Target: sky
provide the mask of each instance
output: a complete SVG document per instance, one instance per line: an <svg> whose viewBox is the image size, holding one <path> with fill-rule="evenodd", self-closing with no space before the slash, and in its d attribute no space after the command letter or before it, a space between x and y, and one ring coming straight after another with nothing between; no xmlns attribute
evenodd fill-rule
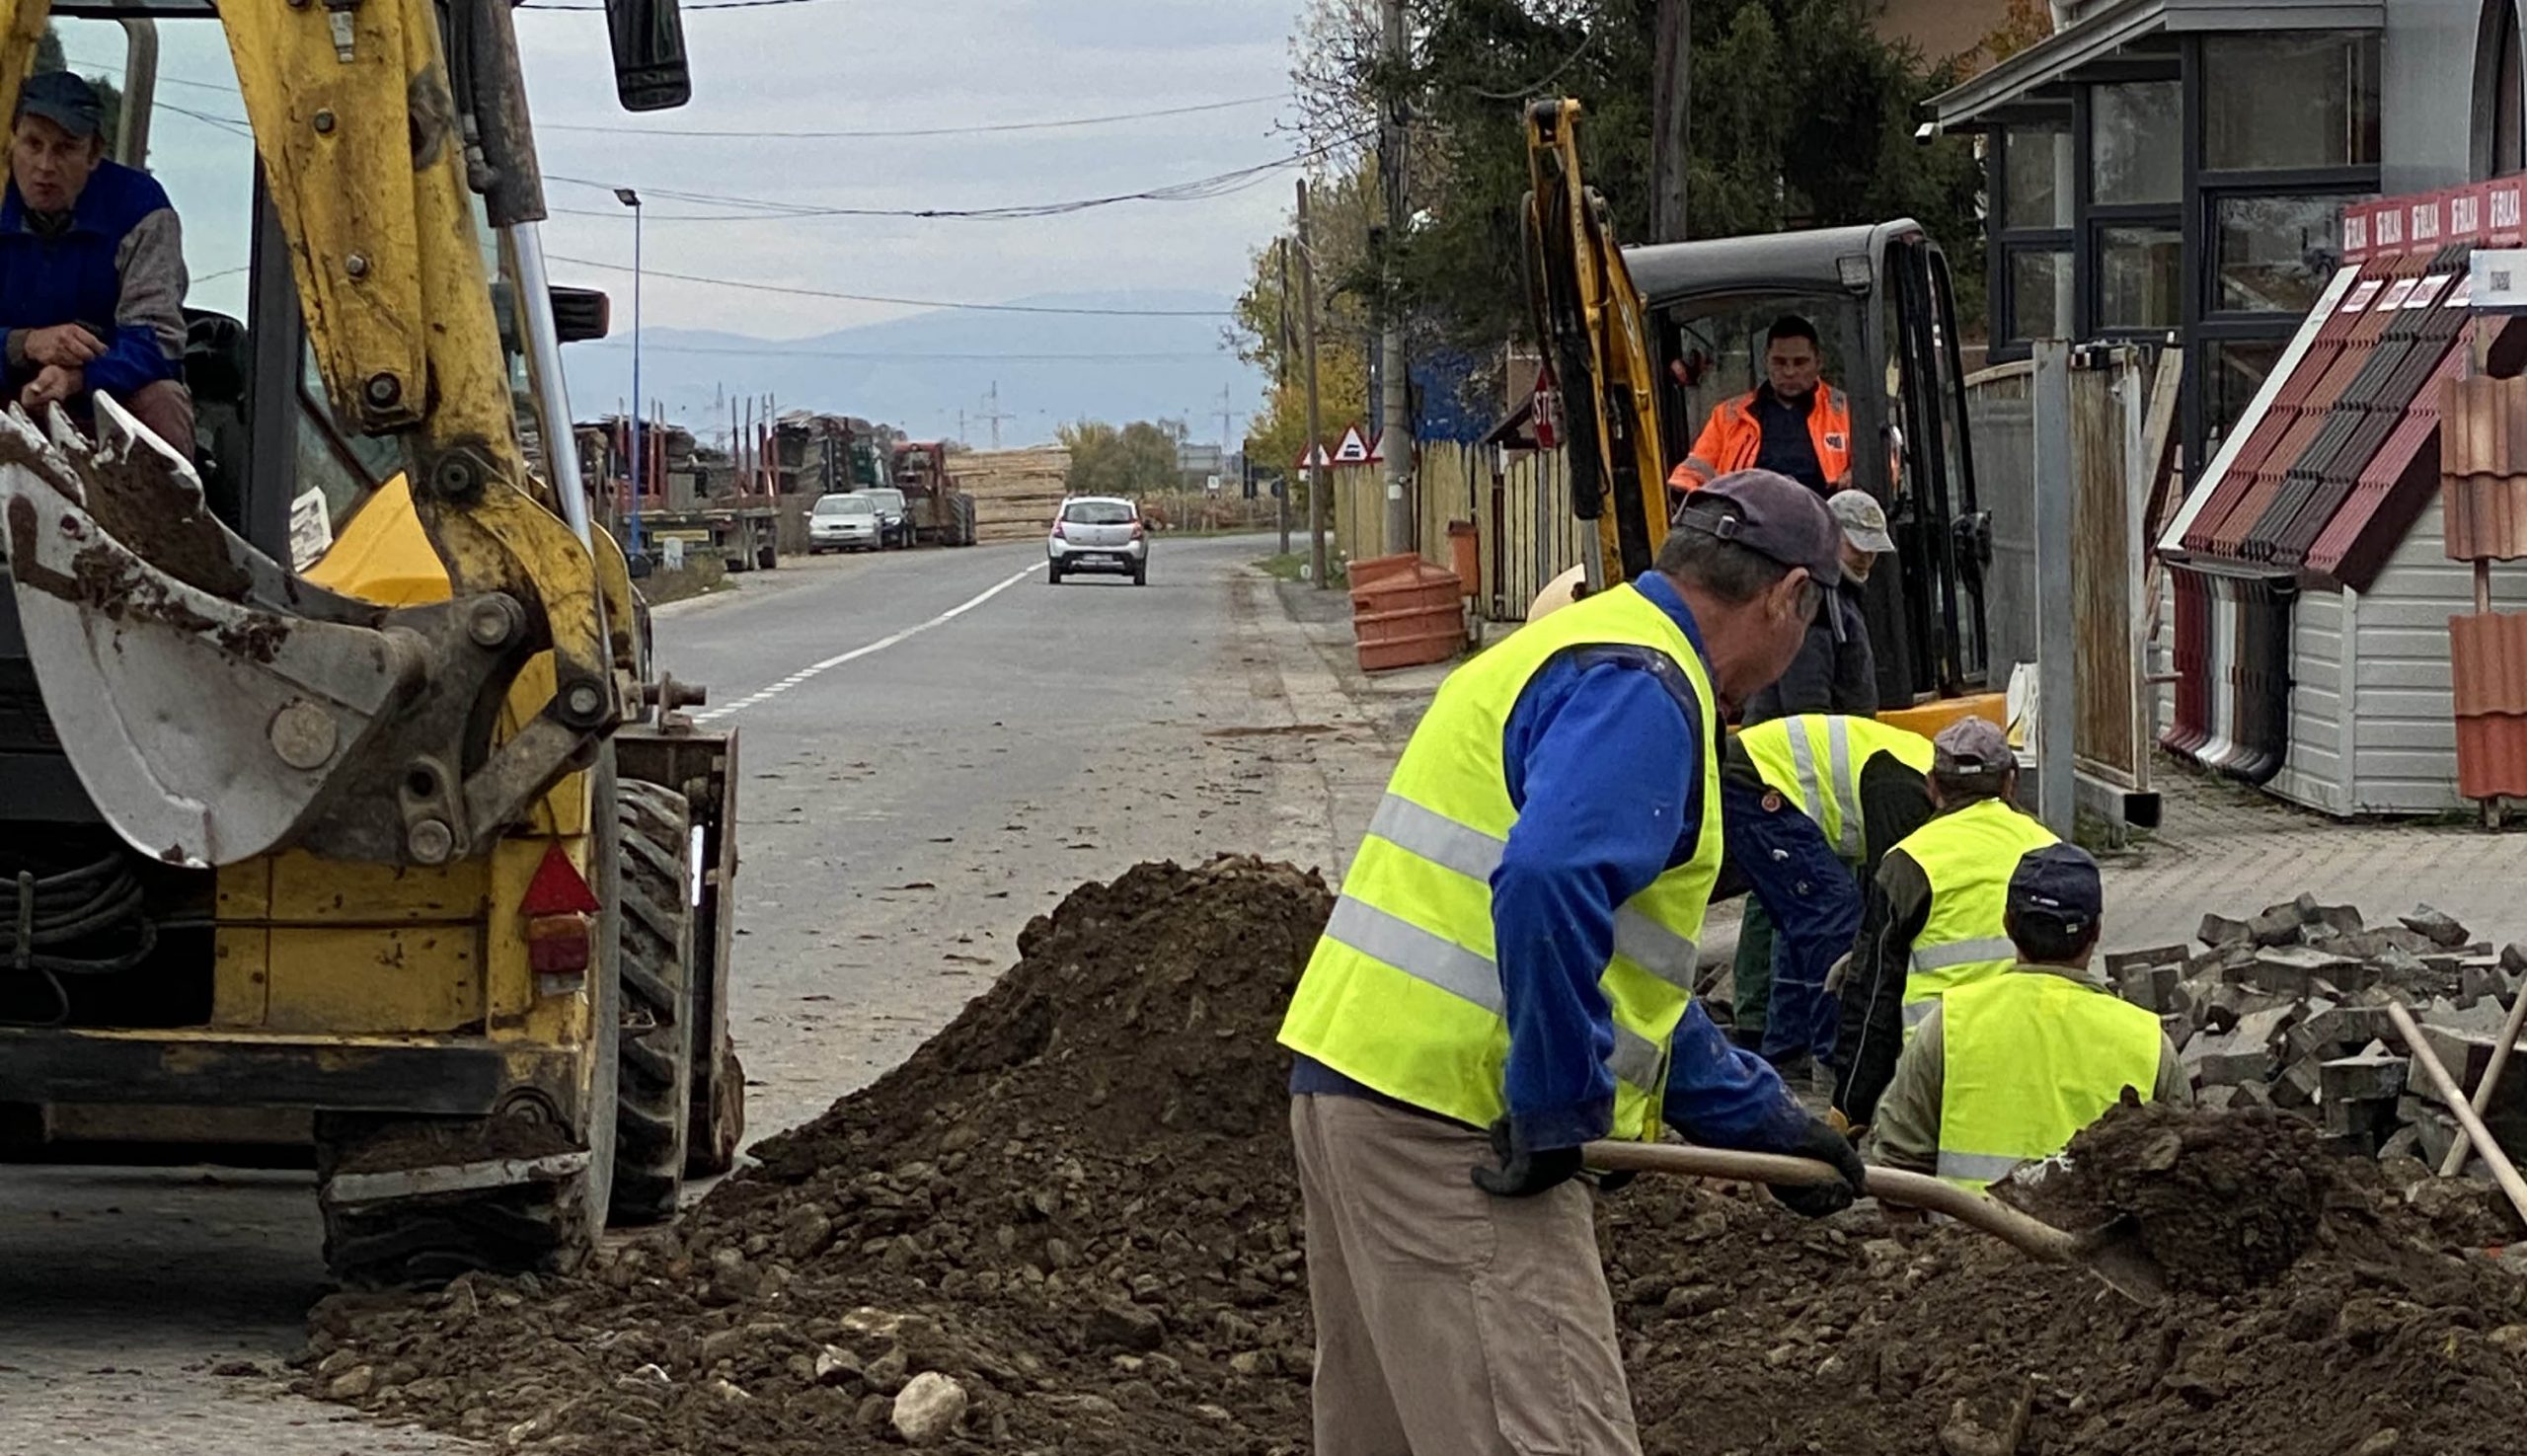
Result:
<svg viewBox="0 0 2527 1456"><path fill-rule="evenodd" d="M1244 284L1251 250L1283 227L1294 171L1273 170L1244 189L1202 200L1129 202L1056 217L1003 221L856 217L675 221L755 209L663 196L677 191L811 206L883 209L970 208L1058 201L1176 185L1287 158L1299 145L1287 131L1289 40L1301 0L806 0L757 9L686 11L695 100L678 111L630 115L616 105L604 16L593 11L522 9L515 13L553 215L543 231L555 280L605 287L615 298L618 336L629 331L634 223L610 190L627 185L645 193L643 324L797 340L911 316L915 307L753 291L664 276L669 273L910 299L993 302L1076 293L1126 306L1130 290L1213 295L1224 308ZM193 305L242 312L250 154L225 44L207 22L164 24L150 162L185 217ZM670 130L901 130L1045 121L1252 101L1225 109L1093 126L970 135L799 139L655 135ZM119 31L105 22L59 22L74 69L116 76L125 51Z"/></svg>

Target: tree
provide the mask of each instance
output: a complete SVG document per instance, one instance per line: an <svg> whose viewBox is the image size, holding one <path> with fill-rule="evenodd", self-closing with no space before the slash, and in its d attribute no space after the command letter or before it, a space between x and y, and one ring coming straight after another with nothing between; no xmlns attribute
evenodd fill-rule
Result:
<svg viewBox="0 0 2527 1456"><path fill-rule="evenodd" d="M1135 498L1181 489L1179 437L1168 425L1138 421L1118 428L1107 421L1084 421L1057 426L1057 437L1070 454L1067 488L1070 494Z"/></svg>
<svg viewBox="0 0 2527 1456"><path fill-rule="evenodd" d="M1416 225L1394 248L1401 301L1420 333L1488 354L1505 338L1529 333L1522 253L1522 200L1528 185L1522 102L1538 97L1574 96L1586 110L1580 138L1589 181L1610 204L1620 238L1648 237L1650 103L1656 0L1415 0L1416 59L1402 71L1378 59L1360 0L1315 0L1303 27L1296 86L1311 107L1348 105L1348 130L1320 121L1310 139L1355 134L1373 122L1377 98L1404 87L1418 124L1409 171ZM1712 237L1915 216L1946 244L1962 304L1980 299L1979 166L1962 140L1913 141L1917 105L1954 78L1875 33L1872 0L1696 0L1692 15L1694 111L1689 152L1690 235Z"/></svg>

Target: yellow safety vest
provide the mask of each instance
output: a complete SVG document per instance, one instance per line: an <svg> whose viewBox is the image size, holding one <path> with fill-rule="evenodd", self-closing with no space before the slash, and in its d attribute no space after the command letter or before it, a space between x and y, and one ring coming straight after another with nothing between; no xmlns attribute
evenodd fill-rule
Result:
<svg viewBox="0 0 2527 1456"><path fill-rule="evenodd" d="M1948 991L2002 973L2016 961L2016 952L2005 931L2007 886L2021 859L2030 850L2058 843L2057 837L2039 822L1998 800L1985 800L1933 818L1896 846L1918 865L1930 884L1931 898L1926 924L1914 940L1903 995L1903 1014L1906 1038Z"/></svg>
<svg viewBox="0 0 2527 1456"><path fill-rule="evenodd" d="M1628 584L1596 594L1534 622L1448 675L1399 761L1285 1017L1280 1042L1386 1096L1475 1126L1489 1126L1504 1114L1508 1034L1494 945L1490 882L1517 814L1507 791L1503 739L1508 716L1529 679L1570 649L1615 645L1648 649L1678 670L1673 686L1690 694L1702 734L1701 825L1692 857L1618 907L1612 958L1598 980L1612 1011L1613 1046L1605 1061L1616 1083L1612 1136L1641 1140L1657 1136L1670 1042L1691 998L1701 931L1723 850L1716 704L1702 659L1671 617Z"/></svg>
<svg viewBox="0 0 2527 1456"><path fill-rule="evenodd" d="M1803 713L1743 728L1737 738L1764 784L1796 802L1845 862L1857 864L1864 856L1865 842L1859 779L1867 764L1880 753L1889 754L1926 776L1936 753L1930 738L1860 716Z"/></svg>
<svg viewBox="0 0 2527 1456"><path fill-rule="evenodd" d="M1944 1069L1937 1174L1940 1178L1979 1190L2021 1163L2051 1157L2118 1101L2127 1086L2147 1101L2154 1095L2162 1052L2162 1028L2157 1016L2094 986L2038 969L2012 971L1948 992L1941 1015Z"/></svg>

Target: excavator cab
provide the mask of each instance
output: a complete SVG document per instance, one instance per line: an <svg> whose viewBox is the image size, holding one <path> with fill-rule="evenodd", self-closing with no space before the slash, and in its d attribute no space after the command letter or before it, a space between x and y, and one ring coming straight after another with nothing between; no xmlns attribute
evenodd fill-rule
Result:
<svg viewBox="0 0 2527 1456"><path fill-rule="evenodd" d="M665 1217L686 1174L725 1171L739 1139L742 1086L725 1017L734 853L735 734L702 732L678 711L701 698L655 671L623 552L589 519L559 348L604 332L602 295L552 286L539 241L545 201L507 0L0 0L0 117L31 68L59 65L110 87L109 156L158 177L182 222L190 282L182 372L196 404L194 438L164 441L103 394L77 414L0 407L0 874L17 909L0 928L0 1149L21 1160L59 1144L301 1144L312 1153L333 1272L352 1285L435 1281L470 1268L568 1268L606 1224ZM675 0L608 0L618 93L629 110L678 105L689 91Z"/></svg>
<svg viewBox="0 0 2527 1456"><path fill-rule="evenodd" d="M1719 404L1762 384L1767 333L1785 315L1805 319L1820 337L1824 381L1851 397L1853 481L1883 503L1898 550L1872 575L1867 604L1883 704L1896 707L1986 692L1989 667L1982 586L1989 556L1989 516L1978 505L1950 271L1941 248L1913 221L1630 248L1617 244L1604 204L1578 181L1575 102L1537 103L1527 117L1534 191L1529 205L1530 291L1548 357L1553 418L1565 422L1577 507L1614 546L1595 566L1604 579L1625 579L1646 569L1670 501L1663 483Z"/></svg>

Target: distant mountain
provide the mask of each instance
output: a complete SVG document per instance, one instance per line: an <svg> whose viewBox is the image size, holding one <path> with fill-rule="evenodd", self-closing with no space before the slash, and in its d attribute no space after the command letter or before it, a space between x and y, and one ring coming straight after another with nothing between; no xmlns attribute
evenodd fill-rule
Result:
<svg viewBox="0 0 2527 1456"><path fill-rule="evenodd" d="M797 340L771 341L726 332L654 328L646 331L641 355L644 394L664 401L669 419L709 439L727 426L727 398L774 397L783 412L801 408L855 416L899 426L917 438L957 435L981 445L992 439L985 395L997 384L1001 443L1013 446L1051 439L1056 424L1075 420L1184 419L1197 443L1218 440L1224 387L1234 435L1242 434L1264 381L1221 345L1225 317L1164 317L942 311ZM628 308L617 298L615 338L564 349L574 412L582 420L615 411L631 396L632 357ZM1213 295L1155 290L1034 296L1010 301L1031 306L1114 309L1226 310L1228 301Z"/></svg>

